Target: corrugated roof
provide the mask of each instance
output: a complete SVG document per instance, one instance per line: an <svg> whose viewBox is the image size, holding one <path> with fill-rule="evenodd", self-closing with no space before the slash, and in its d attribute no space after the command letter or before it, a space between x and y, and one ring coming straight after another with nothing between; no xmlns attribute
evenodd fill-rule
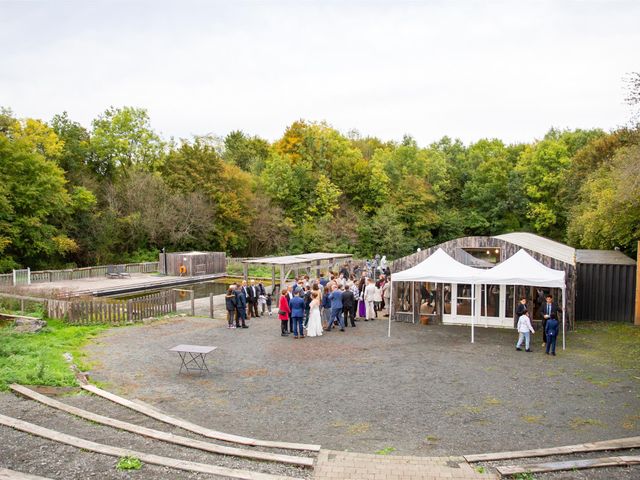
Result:
<svg viewBox="0 0 640 480"><path fill-rule="evenodd" d="M493 237L499 239L512 243L521 247L573 265L576 263L576 250L569 246L531 233L523 232L514 232Z"/></svg>
<svg viewBox="0 0 640 480"><path fill-rule="evenodd" d="M291 265L308 263L313 261L346 258L351 258L352 254L331 253L318 252L314 253L275 257L265 257L242 261L242 263L264 264L277 265Z"/></svg>
<svg viewBox="0 0 640 480"><path fill-rule="evenodd" d="M576 259L577 263L590 264L608 264L631 265L636 265L636 261L619 251L613 250L598 250L578 249L576 252Z"/></svg>

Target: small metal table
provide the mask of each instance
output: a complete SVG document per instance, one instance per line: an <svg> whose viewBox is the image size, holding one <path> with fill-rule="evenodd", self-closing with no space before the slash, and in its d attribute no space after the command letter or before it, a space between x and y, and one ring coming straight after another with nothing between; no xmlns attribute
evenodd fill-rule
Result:
<svg viewBox="0 0 640 480"><path fill-rule="evenodd" d="M200 373L209 372L209 370L206 364L205 359L206 355L218 348L214 346L209 346L187 345L182 344L169 349L169 351L173 351L178 353L181 359L181 364L179 374L184 369L188 371L199 371Z"/></svg>

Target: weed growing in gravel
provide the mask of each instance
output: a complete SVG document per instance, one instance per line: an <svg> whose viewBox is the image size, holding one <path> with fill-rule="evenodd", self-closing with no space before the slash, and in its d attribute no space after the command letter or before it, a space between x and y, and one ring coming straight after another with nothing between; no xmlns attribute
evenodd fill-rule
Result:
<svg viewBox="0 0 640 480"><path fill-rule="evenodd" d="M535 479L534 475L530 472L526 472L522 473L519 473L514 475L514 480L535 480Z"/></svg>
<svg viewBox="0 0 640 480"><path fill-rule="evenodd" d="M522 415L521 418L526 422L532 424L541 424L542 422L543 417L542 416L534 415Z"/></svg>
<svg viewBox="0 0 640 480"><path fill-rule="evenodd" d="M367 423L355 423L357 424L350 425L347 430L347 432L351 435L355 435L367 432L371 426Z"/></svg>
<svg viewBox="0 0 640 480"><path fill-rule="evenodd" d="M129 456L125 456L120 458L116 466L116 470L139 470L142 466L142 462L138 458Z"/></svg>
<svg viewBox="0 0 640 480"><path fill-rule="evenodd" d="M109 327L96 325L92 326L70 326L59 320L48 319L48 326L36 334L24 333L15 333L12 327L0 328L0 391L5 391L11 383L44 385L51 386L77 386L75 377L63 355L66 351L71 353L77 364L82 357L81 347L101 331ZM82 369L83 365L77 365Z"/></svg>
<svg viewBox="0 0 640 480"><path fill-rule="evenodd" d="M486 471L485 467L481 466L478 466L474 468L478 473L482 474L486 473Z"/></svg>
<svg viewBox="0 0 640 480"><path fill-rule="evenodd" d="M503 402L499 399L494 397L489 397L491 396L487 397L486 397L484 401L484 404L488 406L497 406L502 405Z"/></svg>
<svg viewBox="0 0 640 480"><path fill-rule="evenodd" d="M375 452L375 454L380 455L388 455L393 452L396 451L396 448L392 447L386 447L384 448L379 450Z"/></svg>
<svg viewBox="0 0 640 480"><path fill-rule="evenodd" d="M433 442L434 443L440 440L439 439L439 438L435 436L431 435L427 435L425 438L425 441L429 442Z"/></svg>
<svg viewBox="0 0 640 480"><path fill-rule="evenodd" d="M586 427L597 426L604 426L603 422L599 420L595 419L578 417L574 417L569 423L570 427L573 429L578 429Z"/></svg>

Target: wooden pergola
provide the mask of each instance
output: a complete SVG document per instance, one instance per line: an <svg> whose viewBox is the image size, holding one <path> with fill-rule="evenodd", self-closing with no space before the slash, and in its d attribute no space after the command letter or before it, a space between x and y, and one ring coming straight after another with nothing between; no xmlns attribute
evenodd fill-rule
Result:
<svg viewBox="0 0 640 480"><path fill-rule="evenodd" d="M352 254L329 253L317 252L296 255L273 257L265 257L246 260L243 261L243 271L244 279L248 280L248 267L250 264L257 265L270 265L272 268L272 287L276 286L276 268L279 268L279 285L283 287L292 271L297 276L300 270L303 270L310 275L312 270L315 270L316 277L320 277L320 269L329 269L338 264L352 259Z"/></svg>

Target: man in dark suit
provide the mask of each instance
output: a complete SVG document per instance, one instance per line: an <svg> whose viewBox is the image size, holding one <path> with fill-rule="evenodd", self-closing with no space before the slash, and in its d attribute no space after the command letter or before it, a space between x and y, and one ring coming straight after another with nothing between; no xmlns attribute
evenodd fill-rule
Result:
<svg viewBox="0 0 640 480"><path fill-rule="evenodd" d="M515 313L514 327L514 329L517 324L520 317L528 310L527 307L527 301L526 297L520 297L519 302L517 305Z"/></svg>
<svg viewBox="0 0 640 480"><path fill-rule="evenodd" d="M258 317L258 311L257 307L259 294L259 290L253 278L250 283L250 287L248 289L248 299L249 315L252 317Z"/></svg>
<svg viewBox="0 0 640 480"><path fill-rule="evenodd" d="M553 297L550 293L546 295L546 302L541 307L539 311L540 316L543 318L542 329L543 332L546 332L546 324L549 318L553 317L557 319L559 310L560 310L555 302L553 302ZM544 347L546 344L546 338L543 337L543 341L542 346Z"/></svg>
<svg viewBox="0 0 640 480"><path fill-rule="evenodd" d="M344 322L347 326L350 318L351 323L351 327L356 327L353 308L355 303L355 298L353 293L350 288L346 288L342 294L342 299Z"/></svg>

